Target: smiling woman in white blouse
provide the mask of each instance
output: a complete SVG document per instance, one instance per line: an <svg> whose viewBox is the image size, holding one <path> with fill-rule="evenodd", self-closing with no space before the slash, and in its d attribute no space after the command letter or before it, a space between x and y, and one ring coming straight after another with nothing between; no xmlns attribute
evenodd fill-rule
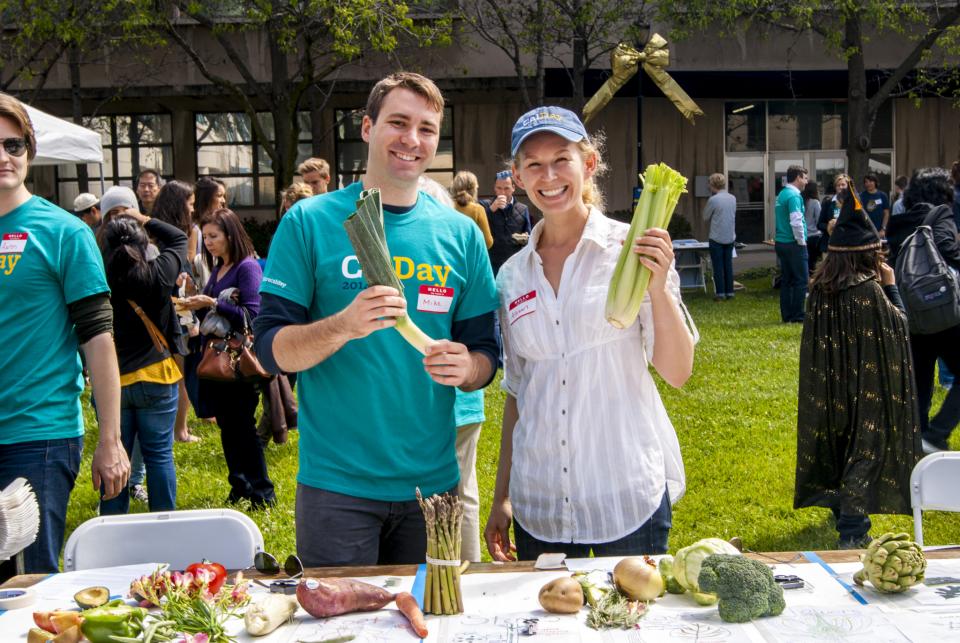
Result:
<svg viewBox="0 0 960 643"><path fill-rule="evenodd" d="M666 553L672 505L683 493L685 482L678 441L647 366L649 362L670 385L681 387L691 374L696 331L691 332L681 299L670 237L664 229L651 229L629 243L653 274L636 324L618 331L604 319L606 292L629 226L606 217L594 179L605 169L599 151L574 113L558 107L540 107L522 116L512 130L513 177L545 217L532 231L529 245L505 262L497 277L505 358L504 387L507 393L495 494L484 534L492 559L497 560L532 559L545 552L563 552L572 557ZM513 522L515 547L508 533Z"/></svg>

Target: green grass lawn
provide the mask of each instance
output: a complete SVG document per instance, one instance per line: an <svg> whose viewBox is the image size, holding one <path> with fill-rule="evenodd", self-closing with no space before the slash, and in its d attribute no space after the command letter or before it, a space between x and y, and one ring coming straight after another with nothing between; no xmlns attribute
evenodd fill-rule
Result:
<svg viewBox="0 0 960 643"><path fill-rule="evenodd" d="M675 505L670 547L673 551L701 537L739 535L748 549L763 551L834 548L836 535L827 509L792 510L795 463L797 378L800 325L779 324L778 293L770 288L770 277L758 272L753 278L737 276L748 287L735 300L719 303L701 292L688 292L683 296L701 332L693 375L681 391L657 382L680 439L687 476L687 494ZM222 506L229 492L217 427L191 418L194 433L204 438L199 444L176 444L175 453L178 475L178 506L183 509ZM259 526L269 551L281 557L294 550L294 500L297 463L297 432L286 445L268 447L268 468L277 488L278 504L271 510L246 510ZM479 444L477 466L481 492L481 524L485 519L495 480L504 397L498 379L486 391L487 420ZM82 472L70 501L67 532L96 514L96 497L90 483L89 465L96 433L89 431ZM960 543L960 514L928 513L925 519L925 541L929 544ZM894 529L912 532L912 519L906 516L873 516L875 535ZM86 401L87 426L94 426L92 413ZM144 505L132 503L132 511L147 511ZM933 401L935 409L943 399L942 390ZM950 446L960 448L956 437Z"/></svg>

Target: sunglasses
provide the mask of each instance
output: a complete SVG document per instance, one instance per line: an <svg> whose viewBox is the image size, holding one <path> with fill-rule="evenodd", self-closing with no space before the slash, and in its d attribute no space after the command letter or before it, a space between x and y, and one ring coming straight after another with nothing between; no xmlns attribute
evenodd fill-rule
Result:
<svg viewBox="0 0 960 643"><path fill-rule="evenodd" d="M281 569L280 564L276 557L269 553L260 551L255 554L254 561L254 567L258 572L269 575L275 575L279 573ZM282 568L285 574L291 578L298 578L304 574L304 568L302 562L295 554L291 554L286 559Z"/></svg>
<svg viewBox="0 0 960 643"><path fill-rule="evenodd" d="M297 579L303 575L304 569L301 560L295 555L291 554L284 562L283 570L290 578L272 581L268 584L254 578L254 582L268 589L272 593L291 595L295 594L298 583ZM254 567L258 572L271 575L279 574L281 568L278 560L271 554L264 552L256 552L254 559Z"/></svg>
<svg viewBox="0 0 960 643"><path fill-rule="evenodd" d="M8 138L0 140L0 143L8 155L15 157L19 157L24 155L27 150L27 143L25 139L21 137L17 137L13 138Z"/></svg>

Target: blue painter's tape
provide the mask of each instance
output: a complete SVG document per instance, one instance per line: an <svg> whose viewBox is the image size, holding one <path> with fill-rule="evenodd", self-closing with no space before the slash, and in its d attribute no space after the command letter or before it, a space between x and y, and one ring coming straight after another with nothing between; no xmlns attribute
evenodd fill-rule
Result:
<svg viewBox="0 0 960 643"><path fill-rule="evenodd" d="M812 563L818 564L823 568L845 589L853 596L853 598L863 605L869 605L868 601L848 583L839 577L839 575L820 557L815 552L809 551L803 551L803 556Z"/></svg>
<svg viewBox="0 0 960 643"><path fill-rule="evenodd" d="M411 592L416 599L421 609L423 609L426 574L426 564L422 564L418 566Z"/></svg>
<svg viewBox="0 0 960 643"><path fill-rule="evenodd" d="M411 593L417 601L422 611L424 604L424 598L426 574L426 564L420 564L417 569L413 585L411 589Z"/></svg>

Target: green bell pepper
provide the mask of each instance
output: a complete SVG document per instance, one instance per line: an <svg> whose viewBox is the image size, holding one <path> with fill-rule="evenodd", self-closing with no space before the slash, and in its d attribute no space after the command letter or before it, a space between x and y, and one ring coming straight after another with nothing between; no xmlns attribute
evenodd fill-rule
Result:
<svg viewBox="0 0 960 643"><path fill-rule="evenodd" d="M133 607L122 603L122 600L117 599L101 607L86 610L82 613L84 618L81 628L83 635L93 643L115 643L111 636L128 637L137 637L142 630L143 620L147 613L145 609L138 607Z"/></svg>

